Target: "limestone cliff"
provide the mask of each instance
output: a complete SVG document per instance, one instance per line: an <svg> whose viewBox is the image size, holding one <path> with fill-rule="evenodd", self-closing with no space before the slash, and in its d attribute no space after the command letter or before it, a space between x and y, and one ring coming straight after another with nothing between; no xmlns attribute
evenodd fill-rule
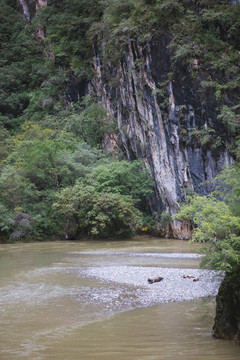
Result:
<svg viewBox="0 0 240 360"><path fill-rule="evenodd" d="M127 55L114 66L104 63L95 46L94 69L95 75L88 87L89 94L97 95L98 99L117 119L120 136L121 144L128 159L142 158L151 172L156 184L156 190L154 202L151 206L156 210L166 210L172 214L176 213L187 192L193 190L203 194L211 192L211 187L207 182L213 179L223 166L231 163L232 159L225 145L220 143L218 149L212 150L210 144L204 147L201 143L201 138L193 138L193 129L207 129L217 128L214 100L199 91L200 85L200 79L193 81L188 71L179 62L172 73L170 57L168 51L168 36L162 36L157 44L153 44L144 49L136 43L129 43ZM172 225L173 236L179 238L189 238L190 230L187 224L175 222Z"/></svg>

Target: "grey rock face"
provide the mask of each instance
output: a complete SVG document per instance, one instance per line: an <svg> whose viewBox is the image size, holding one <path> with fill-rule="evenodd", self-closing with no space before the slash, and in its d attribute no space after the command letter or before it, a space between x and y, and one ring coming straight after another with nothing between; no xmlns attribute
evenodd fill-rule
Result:
<svg viewBox="0 0 240 360"><path fill-rule="evenodd" d="M17 0L19 4L26 21L30 24L32 20L36 13L38 9L44 6L47 6L48 0Z"/></svg>
<svg viewBox="0 0 240 360"><path fill-rule="evenodd" d="M28 2L25 0L18 0L18 2L22 9L22 11L27 22L30 23L31 21L31 16Z"/></svg>
<svg viewBox="0 0 240 360"><path fill-rule="evenodd" d="M94 63L95 76L88 87L88 92L97 95L98 99L117 119L121 139L121 145L128 159L142 158L151 172L156 184L155 202L151 206L156 210L166 210L172 214L176 213L179 208L179 204L185 199L187 189L191 189L203 194L209 193L212 189L205 182L213 179L220 170L222 166L231 164L233 161L226 148L223 144L215 154L210 147L204 149L201 143L201 139L191 140L191 130L219 126L216 120L215 105L210 96L202 100L199 94L199 84L194 82L186 70L179 64L171 75L171 63L167 48L168 40L164 35L157 45L144 49L135 43L129 44L124 61L119 61L115 67L109 64L104 66L97 50L95 54ZM172 224L174 237L185 238L189 237L189 230L182 224L176 222Z"/></svg>

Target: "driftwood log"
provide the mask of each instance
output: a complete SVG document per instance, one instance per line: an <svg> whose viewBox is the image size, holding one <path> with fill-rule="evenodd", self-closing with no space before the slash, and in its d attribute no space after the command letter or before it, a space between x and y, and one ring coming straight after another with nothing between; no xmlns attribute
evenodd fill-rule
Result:
<svg viewBox="0 0 240 360"><path fill-rule="evenodd" d="M163 277L158 277L156 278L150 279L149 277L148 282L150 284L156 283L154 282L159 282L163 280Z"/></svg>

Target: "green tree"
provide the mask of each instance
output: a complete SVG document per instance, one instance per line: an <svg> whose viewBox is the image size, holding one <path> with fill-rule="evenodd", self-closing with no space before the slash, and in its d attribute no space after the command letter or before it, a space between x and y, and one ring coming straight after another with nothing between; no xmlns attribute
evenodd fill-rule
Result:
<svg viewBox="0 0 240 360"><path fill-rule="evenodd" d="M234 216L229 207L225 202L218 200L212 196L195 196L187 203L182 205L179 213L174 217L179 220L183 219L192 221L195 226L192 233L192 240L198 242L204 243L205 245L202 250L206 253L201 266L209 265L211 268L225 270L229 272L234 272L239 268L240 264L240 216Z"/></svg>
<svg viewBox="0 0 240 360"><path fill-rule="evenodd" d="M29 201L33 202L38 200L39 195L35 186L25 178L17 168L11 165L4 166L0 175L0 202L10 210L13 211L16 207L20 207Z"/></svg>
<svg viewBox="0 0 240 360"><path fill-rule="evenodd" d="M63 230L66 234L66 238L79 236L84 234L93 237L105 237L128 236L133 234L142 225L140 212L135 208L133 200L130 196L125 196L118 194L102 192L98 192L91 186L85 186L79 183L74 186L75 187L63 189L58 195L57 201L53 206L61 215L64 220L64 225Z"/></svg>
<svg viewBox="0 0 240 360"><path fill-rule="evenodd" d="M13 146L12 140L10 134L6 129L1 126L0 127L0 147L1 151L0 156L0 164L2 160L3 160L11 153Z"/></svg>
<svg viewBox="0 0 240 360"><path fill-rule="evenodd" d="M13 213L7 207L0 203L0 237L1 241L3 238L5 241L5 238L8 239L12 229Z"/></svg>
<svg viewBox="0 0 240 360"><path fill-rule="evenodd" d="M139 201L145 197L152 194L152 183L146 170L140 161L129 162L115 160L108 154L83 142L78 142L72 133L60 130L43 129L40 125L27 121L21 127L21 132L11 138L11 146L10 153L2 163L3 164L0 174L0 199L2 219L1 226L2 232L8 235L13 240L28 238L33 236L37 238L41 237L61 235L65 232L75 237L83 233L90 236L105 237L115 234L116 236L129 235L135 231L139 224L141 216L135 205L139 206ZM59 211L57 206L52 206L58 198L60 192L63 199L69 195L73 200ZM68 211L74 202L78 204L78 209ZM63 228L60 220L63 216L65 224Z"/></svg>
<svg viewBox="0 0 240 360"><path fill-rule="evenodd" d="M236 165L235 166L231 166L230 168L224 170L217 176L216 181L217 185L217 189L215 192L216 196L221 197L226 203L229 207L229 208L234 215L240 217L240 166Z"/></svg>
<svg viewBox="0 0 240 360"><path fill-rule="evenodd" d="M15 166L24 178L28 179L33 184L40 190L49 188L53 188L57 189L65 184L70 176L69 168L67 166L63 166L60 161L62 153L69 151L73 152L76 147L76 142L74 138L70 133L62 132L55 133L48 129L42 129L37 125L31 125L29 128L27 122L27 130L16 137L16 143L14 151L9 156L6 160L6 162Z"/></svg>
<svg viewBox="0 0 240 360"><path fill-rule="evenodd" d="M92 172L87 176L86 181L92 185L98 191L119 193L119 194L131 196L135 201L135 202L139 202L142 198L147 196L151 196L153 192L153 182L148 171L140 160L136 160L131 162L122 160L122 161L113 160L109 163L100 165L94 168Z"/></svg>
<svg viewBox="0 0 240 360"><path fill-rule="evenodd" d="M65 125L64 125L66 130L71 132L91 146L98 148L102 148L105 140L113 135L117 133L117 128L114 120L107 111L103 108L101 104L94 102L91 97L85 97L81 104L80 109L76 109L75 113L66 118Z"/></svg>

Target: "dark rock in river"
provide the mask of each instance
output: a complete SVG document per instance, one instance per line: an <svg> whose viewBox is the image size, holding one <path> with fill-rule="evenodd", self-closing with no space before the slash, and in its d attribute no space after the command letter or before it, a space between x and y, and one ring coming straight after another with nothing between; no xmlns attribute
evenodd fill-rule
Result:
<svg viewBox="0 0 240 360"><path fill-rule="evenodd" d="M149 277L148 282L150 284L156 283L154 282L159 282L163 280L163 277L158 277L156 278L150 279Z"/></svg>
<svg viewBox="0 0 240 360"><path fill-rule="evenodd" d="M233 340L240 344L240 269L232 274L226 274L226 275L220 287L216 300L217 303L216 308L216 314L215 321L213 329L213 336L217 338Z"/></svg>

